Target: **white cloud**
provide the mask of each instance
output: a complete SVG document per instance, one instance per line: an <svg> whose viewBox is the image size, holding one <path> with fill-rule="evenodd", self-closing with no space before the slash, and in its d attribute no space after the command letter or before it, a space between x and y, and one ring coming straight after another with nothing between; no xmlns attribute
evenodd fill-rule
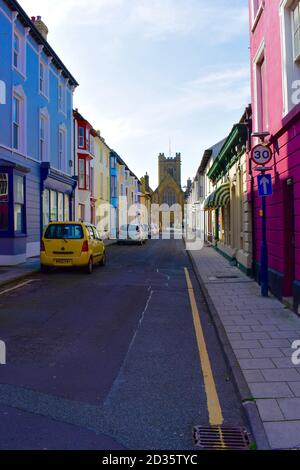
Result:
<svg viewBox="0 0 300 470"><path fill-rule="evenodd" d="M67 30L73 27L84 26L99 26L99 28L113 28L115 34L122 36L136 33L146 39L155 39L162 40L170 37L201 33L209 40L215 42L225 42L245 31L248 26L248 10L246 6L235 7L224 4L224 0L219 0L208 5L206 0L91 0L87 3L82 0L45 0L41 2L37 0L23 0L22 5L30 16L40 14L51 29L63 28Z"/></svg>

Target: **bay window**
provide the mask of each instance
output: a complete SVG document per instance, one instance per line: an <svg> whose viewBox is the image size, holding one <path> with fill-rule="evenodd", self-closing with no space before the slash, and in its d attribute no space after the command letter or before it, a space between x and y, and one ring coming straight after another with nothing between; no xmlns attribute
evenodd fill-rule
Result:
<svg viewBox="0 0 300 470"><path fill-rule="evenodd" d="M84 148L84 129L83 127L79 127L78 130L78 145L80 148Z"/></svg>
<svg viewBox="0 0 300 470"><path fill-rule="evenodd" d="M70 204L69 195L49 189L45 189L43 193L43 229L47 226L50 221L70 221L69 204Z"/></svg>
<svg viewBox="0 0 300 470"><path fill-rule="evenodd" d="M50 221L57 221L58 219L58 213L57 196L57 192L51 190L50 193Z"/></svg>

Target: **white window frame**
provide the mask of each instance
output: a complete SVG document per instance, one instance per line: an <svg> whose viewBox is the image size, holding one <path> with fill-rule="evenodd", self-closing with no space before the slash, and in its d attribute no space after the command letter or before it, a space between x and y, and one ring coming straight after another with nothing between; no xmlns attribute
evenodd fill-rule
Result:
<svg viewBox="0 0 300 470"><path fill-rule="evenodd" d="M25 32L24 36L15 26L12 30L12 68L22 75L24 79L25 77L26 79L26 38L27 34ZM15 39L15 35L16 35L19 41L19 47L18 62L17 66L15 66L14 61L14 54L15 50L14 47Z"/></svg>
<svg viewBox="0 0 300 470"><path fill-rule="evenodd" d="M297 6L300 10L300 1L298 0L294 0L290 7L291 20L292 34L293 52L293 56L294 62L299 63L300 61L300 49L299 52L296 56L295 49L295 35L294 24L293 13ZM299 44L300 46L300 42L299 40Z"/></svg>
<svg viewBox="0 0 300 470"><path fill-rule="evenodd" d="M65 125L66 124L61 124L60 126L59 124L58 137L58 169L64 172L67 172L67 129ZM60 137L63 136L63 141L62 139L63 146L61 150L60 143L61 145L61 141ZM62 149L62 154L61 152Z"/></svg>
<svg viewBox="0 0 300 470"><path fill-rule="evenodd" d="M48 100L49 96L49 64L48 64L41 58L40 57L39 64L38 84L39 94L41 95ZM44 74L43 81L44 84L41 90L41 66L43 66L44 70Z"/></svg>
<svg viewBox="0 0 300 470"><path fill-rule="evenodd" d="M292 12L292 8L295 3L295 0L282 0L279 7L281 40L282 68L282 76L283 112L282 110L283 117L287 116L292 109L297 105L292 102L292 96L294 92L293 85L297 80L300 80L300 64L295 61L294 54L294 40L293 35Z"/></svg>
<svg viewBox="0 0 300 470"><path fill-rule="evenodd" d="M251 17L252 23L251 30L253 33L258 23L264 8L264 4L263 0L251 0ZM257 5L258 3L256 10L255 8L255 4L257 1Z"/></svg>
<svg viewBox="0 0 300 470"><path fill-rule="evenodd" d="M0 105L5 105L6 103L6 85L4 81L0 80Z"/></svg>
<svg viewBox="0 0 300 470"><path fill-rule="evenodd" d="M58 82L58 111L64 114L65 116L66 112L66 85L63 80L59 79ZM60 96L60 90L62 90L62 96Z"/></svg>
<svg viewBox="0 0 300 470"><path fill-rule="evenodd" d="M50 118L49 113L47 108L41 108L39 114L39 128L38 143L39 141L38 150L38 155L39 161L44 162L49 162L50 160ZM45 135L44 139L45 143L44 148L44 155L41 155L40 143L41 131L41 120L42 118L45 122Z"/></svg>
<svg viewBox="0 0 300 470"><path fill-rule="evenodd" d="M263 92L265 100L265 113L266 129L261 129L259 117L259 110L261 109L262 103L260 102L258 84L259 77L258 74L258 69L260 68L260 64L264 61L265 67L266 70L267 62L265 40L263 39L254 57L253 62L253 75L254 81L253 79L254 93L254 113L255 121L254 132L264 131L268 131L269 127L268 106L268 92L267 79L266 75L264 80L265 88Z"/></svg>
<svg viewBox="0 0 300 470"><path fill-rule="evenodd" d="M18 144L18 148L14 148L13 143L13 117L11 114L12 124L11 128L12 130L12 147L13 151L21 153L26 154L27 146L27 101L25 93L22 86L21 85L13 87L12 100L12 110L13 107L14 98L17 98L19 102L19 121Z"/></svg>
<svg viewBox="0 0 300 470"><path fill-rule="evenodd" d="M78 126L78 147L80 148L84 148L85 140L85 130L83 126ZM81 137L80 133L80 129L84 130L83 131L83 135ZM82 145L81 142L81 138L82 140Z"/></svg>

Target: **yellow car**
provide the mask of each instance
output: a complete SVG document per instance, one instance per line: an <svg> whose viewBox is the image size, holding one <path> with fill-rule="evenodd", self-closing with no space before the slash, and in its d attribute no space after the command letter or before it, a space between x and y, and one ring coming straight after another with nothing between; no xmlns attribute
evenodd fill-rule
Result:
<svg viewBox="0 0 300 470"><path fill-rule="evenodd" d="M97 264L106 265L106 253L104 244L95 226L88 223L76 222L51 222L47 227L42 238L41 243L40 258L42 271L46 271L51 267L83 267L87 273L91 274L93 270L93 266Z"/></svg>

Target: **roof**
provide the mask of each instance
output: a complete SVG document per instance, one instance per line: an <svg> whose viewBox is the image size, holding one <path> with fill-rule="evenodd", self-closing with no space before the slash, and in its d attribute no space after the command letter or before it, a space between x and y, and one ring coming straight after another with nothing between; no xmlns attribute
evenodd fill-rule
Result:
<svg viewBox="0 0 300 470"><path fill-rule="evenodd" d="M220 141L208 149L204 151L204 153L199 167L197 173L204 173L206 167L208 163L211 158L214 160L216 159L223 145L226 140L226 138L225 138Z"/></svg>
<svg viewBox="0 0 300 470"><path fill-rule="evenodd" d="M38 44L43 46L45 52L48 56L53 58L53 64L58 68L56 69L62 70L62 73L65 78L69 79L70 83L75 87L79 85L73 76L69 71L55 52L51 47L47 41L38 30L32 21L20 5L16 0L4 0L5 2L12 11L16 11L20 20L24 26L30 28L30 34L35 40Z"/></svg>

